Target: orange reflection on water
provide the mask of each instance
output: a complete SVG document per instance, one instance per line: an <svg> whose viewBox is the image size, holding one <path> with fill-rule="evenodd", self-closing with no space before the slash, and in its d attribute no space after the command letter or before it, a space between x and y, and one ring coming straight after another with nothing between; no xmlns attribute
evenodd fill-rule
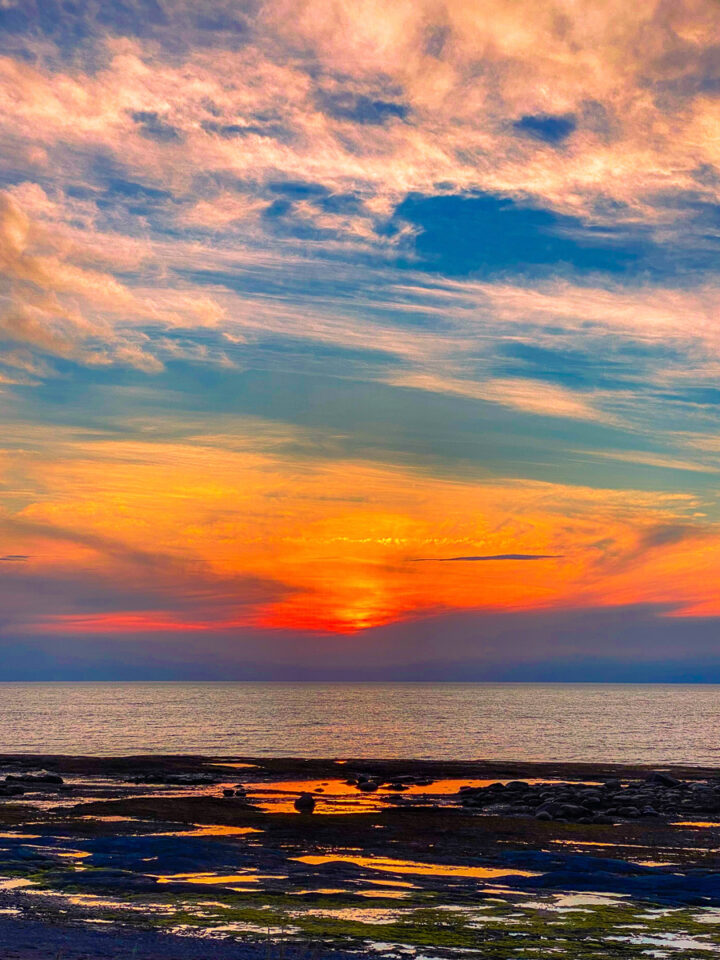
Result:
<svg viewBox="0 0 720 960"><path fill-rule="evenodd" d="M720 827L720 822L684 821L674 822L670 825L677 826L681 826L695 828L707 828Z"/></svg>
<svg viewBox="0 0 720 960"><path fill-rule="evenodd" d="M172 831L150 834L150 836L161 837L212 837L237 836L263 832L260 829L251 827L244 827L221 825L204 825L188 830Z"/></svg>
<svg viewBox="0 0 720 960"><path fill-rule="evenodd" d="M330 855L307 855L291 859L311 865L318 865L340 861L383 871L421 875L432 875L453 877L492 878L511 875L528 877L541 875L537 872L517 870L512 868L473 867L461 865L451 865L369 857L343 854L334 854Z"/></svg>
<svg viewBox="0 0 720 960"><path fill-rule="evenodd" d="M256 883L264 879L285 879L285 876L256 874L252 873L228 875L221 875L210 873L180 873L169 875L154 875L158 883L184 882L202 884Z"/></svg>
<svg viewBox="0 0 720 960"><path fill-rule="evenodd" d="M311 793L316 801L315 812L325 814L347 814L380 810L391 805L394 798L400 796L457 797L462 786L485 787L493 783L508 783L508 780L465 778L437 779L428 785L407 784L402 791L389 790L387 782L373 792L360 792L356 786L340 780L299 780L249 781L244 784L251 802L265 813L298 813L293 803L300 793ZM531 784L557 782L543 779L532 779L525 781Z"/></svg>

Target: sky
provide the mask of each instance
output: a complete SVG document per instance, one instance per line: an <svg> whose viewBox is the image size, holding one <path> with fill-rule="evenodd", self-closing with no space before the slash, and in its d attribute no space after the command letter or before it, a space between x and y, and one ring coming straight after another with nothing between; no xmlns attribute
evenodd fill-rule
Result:
<svg viewBox="0 0 720 960"><path fill-rule="evenodd" d="M720 680L720 275L720 3L712 0L240 0L0 0L0 679Z"/></svg>

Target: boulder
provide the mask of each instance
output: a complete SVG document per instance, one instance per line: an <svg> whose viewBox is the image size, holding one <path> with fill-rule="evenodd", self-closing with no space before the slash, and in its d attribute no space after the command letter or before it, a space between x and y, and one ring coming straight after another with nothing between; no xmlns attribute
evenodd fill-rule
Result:
<svg viewBox="0 0 720 960"><path fill-rule="evenodd" d="M362 792L373 792L377 791L378 787L378 782L371 780L365 780L358 782L357 789Z"/></svg>
<svg viewBox="0 0 720 960"><path fill-rule="evenodd" d="M670 787L675 787L679 786L681 782L677 779L668 774L661 771L654 771L645 778L645 783L654 784Z"/></svg>
<svg viewBox="0 0 720 960"><path fill-rule="evenodd" d="M294 806L297 811L301 813L313 813L316 803L316 802L312 795L308 793L302 793L294 802Z"/></svg>

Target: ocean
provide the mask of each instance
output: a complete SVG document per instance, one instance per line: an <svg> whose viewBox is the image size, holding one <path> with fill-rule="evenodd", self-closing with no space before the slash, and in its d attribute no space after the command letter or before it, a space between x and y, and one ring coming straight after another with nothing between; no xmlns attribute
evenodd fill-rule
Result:
<svg viewBox="0 0 720 960"><path fill-rule="evenodd" d="M500 683L196 683L190 682L88 683L0 683L0 752L123 755L145 753L237 754L250 756L463 759L495 759L712 764L720 760L720 685L530 684Z"/></svg>

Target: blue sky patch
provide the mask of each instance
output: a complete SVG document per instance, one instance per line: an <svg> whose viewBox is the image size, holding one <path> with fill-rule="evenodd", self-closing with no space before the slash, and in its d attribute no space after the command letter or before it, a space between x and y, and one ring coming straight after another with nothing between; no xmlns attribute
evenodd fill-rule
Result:
<svg viewBox="0 0 720 960"><path fill-rule="evenodd" d="M575 130L577 126L577 120L572 115L560 115L541 114L537 115L526 115L512 125L520 133L551 144L558 144L568 138Z"/></svg>

